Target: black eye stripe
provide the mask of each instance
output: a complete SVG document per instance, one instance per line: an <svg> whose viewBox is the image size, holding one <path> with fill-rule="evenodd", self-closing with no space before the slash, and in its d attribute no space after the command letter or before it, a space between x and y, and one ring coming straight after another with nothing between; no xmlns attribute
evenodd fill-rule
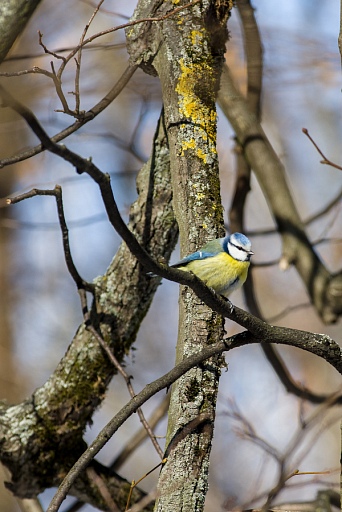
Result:
<svg viewBox="0 0 342 512"><path fill-rule="evenodd" d="M230 244L231 245L236 248L236 249L241 250L247 253L249 252L249 251L241 246L237 246L237 245L231 242L229 242Z"/></svg>

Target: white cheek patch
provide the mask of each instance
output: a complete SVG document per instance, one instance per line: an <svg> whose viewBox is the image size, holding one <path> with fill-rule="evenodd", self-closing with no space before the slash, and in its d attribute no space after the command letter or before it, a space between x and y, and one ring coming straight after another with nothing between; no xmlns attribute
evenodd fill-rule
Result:
<svg viewBox="0 0 342 512"><path fill-rule="evenodd" d="M248 256L247 252L235 246L228 242L228 251L231 256L235 259L239 261L246 261L248 257Z"/></svg>

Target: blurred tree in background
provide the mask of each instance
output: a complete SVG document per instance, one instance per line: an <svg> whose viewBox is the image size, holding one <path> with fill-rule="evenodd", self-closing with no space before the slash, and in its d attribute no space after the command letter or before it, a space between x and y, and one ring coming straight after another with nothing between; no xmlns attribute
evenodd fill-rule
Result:
<svg viewBox="0 0 342 512"><path fill-rule="evenodd" d="M329 510L339 506L338 475L341 353L337 344L342 307L340 262L341 170L338 150L341 130L340 102L340 59L337 46L339 12L333 3L291 1L277 8L268 0L225 2L175 1L103 2L43 2L4 0L0 9L1 58L0 219L1 294L0 385L2 402L0 412L0 453L4 485L0 496L1 512L56 510L120 510L203 511L258 509L284 509ZM182 256L224 233L224 224L229 231L242 231L251 238L255 257L244 290L233 295L234 309L191 277L165 267L179 239ZM178 313L176 281L182 285ZM151 279L146 272L155 272L168 279ZM51 488L61 486L54 498Z"/></svg>

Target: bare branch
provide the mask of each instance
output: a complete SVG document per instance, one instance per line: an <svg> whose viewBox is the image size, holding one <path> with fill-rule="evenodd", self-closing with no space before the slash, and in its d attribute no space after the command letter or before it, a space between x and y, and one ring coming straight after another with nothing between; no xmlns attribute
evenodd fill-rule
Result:
<svg viewBox="0 0 342 512"><path fill-rule="evenodd" d="M110 512L120 512L118 507L114 501L108 489L103 480L96 472L92 467L88 467L86 471L90 480L95 484L104 500Z"/></svg>
<svg viewBox="0 0 342 512"><path fill-rule="evenodd" d="M30 74L41 74L46 76L52 79L54 78L52 73L44 69L34 66L33 68L26 70L19 71L15 72L2 72L1 71L0 76L7 77L16 77L25 75Z"/></svg>
<svg viewBox="0 0 342 512"><path fill-rule="evenodd" d="M60 227L62 234L65 259L69 272L76 284L78 289L83 288L89 291L94 291L94 285L86 281L79 275L72 258L70 247L68 230L64 213L62 194L62 188L57 184L53 190L49 190L33 189L21 195L12 197L7 200L8 204L15 204L32 197L37 196L46 196L46 195L55 197L57 206Z"/></svg>
<svg viewBox="0 0 342 512"><path fill-rule="evenodd" d="M55 52L51 51L44 45L43 40L43 35L39 30L38 32L39 40L39 44L43 49L45 53L50 55L54 57L63 61L64 62L66 62L66 58L63 56L62 56Z"/></svg>
<svg viewBox="0 0 342 512"><path fill-rule="evenodd" d="M247 65L247 103L251 112L260 123L261 114L260 105L261 99L263 60L262 42L254 14L254 10L249 0L242 0L237 3L239 13L244 33L244 42ZM246 159L241 146L237 142L236 151L237 172L236 187L230 211L230 226L233 231L245 232L243 221L243 214L246 198L250 188L250 166ZM314 403L322 403L329 397L325 395L317 395L306 389L297 385L287 368L276 348L269 344L261 344L262 349L286 390L299 397L304 398ZM263 318L262 313L256 300L253 283L253 268L262 267L278 264L279 260L266 263L253 263L250 269L249 278L243 289L245 299L250 311L259 318ZM286 314L282 311L278 316Z"/></svg>
<svg viewBox="0 0 342 512"><path fill-rule="evenodd" d="M122 29L142 23L151 22L160 22L165 20L184 10L192 7L201 0L194 0L182 6L177 7L166 14L155 17L148 17L135 20L126 23L97 33L86 39L84 39L90 25L104 0L101 0L85 28L81 37L80 42L66 57L50 50L42 42L43 34L39 31L39 43L42 47L45 53L53 56L57 59L63 60L57 73L53 72L52 74L48 72L42 73L53 79L57 94L61 101L63 106L62 112L77 118L82 118L84 114L79 112L79 82L81 59L82 49L88 44L94 40L107 34L115 32ZM62 75L68 62L76 56L78 54L76 61L75 90L76 102L76 106L75 110L71 110L68 105L62 89ZM27 74L33 70L21 72ZM11 73L4 76L16 76Z"/></svg>
<svg viewBox="0 0 342 512"><path fill-rule="evenodd" d="M64 500L73 483L77 477L96 455L124 422L141 406L154 395L162 389L167 388L190 369L198 365L205 360L228 350L252 343L260 343L261 339L265 340L272 339L272 336L266 338L261 331L260 334L261 338L248 332L244 332L236 335L224 341L211 346L206 347L199 352L189 357L184 359L174 367L171 371L149 384L123 407L108 423L101 431L97 437L74 465L63 481L57 492L48 507L47 512L57 512L61 504ZM293 339L289 341L289 334L294 329L280 328L269 326L273 332L280 331L287 334L282 336L282 341L277 341L289 345L293 344ZM317 347L324 339L328 340L328 337L323 335L311 334L311 348L315 347L315 351L320 349ZM308 349L308 342L309 333L303 333L303 337L298 338L296 346ZM342 363L340 354L340 359L339 370L342 374ZM336 395L331 400L331 402L337 399ZM336 343L336 351L338 346L340 352L341 350ZM248 315L245 311L243 315ZM306 340L303 338L306 334Z"/></svg>
<svg viewBox="0 0 342 512"><path fill-rule="evenodd" d="M321 419L325 417L326 411L330 408L332 404L336 403L337 393L332 395L304 421L299 426L283 455L278 460L279 473L277 483L269 492L265 503L261 510L267 512L271 504L283 489L289 479L295 476L299 476L307 474L330 474L332 471L308 472L301 471L297 469L293 470L293 468L298 468L302 462L306 454L311 450L312 446L320 435L327 429L328 425ZM307 437L308 432L312 431L316 426L319 429L315 433L314 439L307 443L307 446L298 453L297 452L302 443L305 436ZM336 422L336 418L329 421L330 425ZM293 456L297 456L295 460L292 459Z"/></svg>
<svg viewBox="0 0 342 512"><path fill-rule="evenodd" d="M204 349L200 352L183 360L174 367L171 371L148 385L139 393L111 419L75 464L63 481L48 508L46 512L57 512L61 504L64 500L73 483L82 470L86 468L89 463L96 455L122 424L140 407L150 398L162 389L167 388L176 380L190 369L208 358L221 353L228 348L223 342L214 346L210 346Z"/></svg>
<svg viewBox="0 0 342 512"><path fill-rule="evenodd" d="M109 359L114 366L117 370L123 377L126 383L131 398L134 398L136 395L133 387L131 381L132 377L128 375L113 353L108 345L101 336L96 330L89 322L89 315L87 315L86 322L87 328L97 340L106 353ZM142 411L139 407L137 411L140 420L150 439L153 445L161 459L163 458L163 452L159 445L155 436Z"/></svg>
<svg viewBox="0 0 342 512"><path fill-rule="evenodd" d="M83 50L99 50L103 51L104 50L121 49L125 48L125 43L99 43L97 44L90 44ZM23 54L12 55L5 59L5 62L10 62L29 59L29 60L41 58L45 58L46 55L42 53ZM71 47L64 47L56 49L52 52L57 53L66 53L71 51L75 48L70 46ZM0 72L0 76L4 76L8 77L15 76L21 76L15 73L23 73L20 71L16 72L12 72L7 73L3 72Z"/></svg>
<svg viewBox="0 0 342 512"><path fill-rule="evenodd" d="M75 132L80 128L93 119L112 103L124 88L138 67L137 65L132 65L127 68L119 79L105 97L101 99L98 103L84 114L81 119L79 119L74 123L51 138L52 142L58 143L59 142L71 134ZM46 149L41 144L12 157L6 158L0 161L0 168L25 160L40 153Z"/></svg>
<svg viewBox="0 0 342 512"><path fill-rule="evenodd" d="M302 132L307 136L314 146L320 155L322 156L323 160L320 161L320 163L328 165L333 167L339 170L342 170L342 166L336 164L327 158L319 147L310 135L307 129L306 128L302 128Z"/></svg>
<svg viewBox="0 0 342 512"><path fill-rule="evenodd" d="M342 196L342 188L334 198L329 201L326 205L303 221L305 226L307 226L319 219L331 211L334 207L340 203ZM274 227L270 229L266 229L250 230L246 231L247 235L252 237L273 235L278 233Z"/></svg>
<svg viewBox="0 0 342 512"><path fill-rule="evenodd" d="M145 268L150 272L155 273L172 281L189 286L208 306L222 315L229 318L247 329L262 342L272 341L298 347L316 354L322 357L340 372L342 371L341 348L329 336L282 327L270 326L258 318L233 305L219 296L194 275L165 265L156 263L143 248L121 218L110 184L109 176L101 172L90 159L84 159L64 146L54 143L48 136L31 111L18 102L0 86L0 92L6 105L10 107L20 114L39 138L45 148L72 164L76 169L78 173L87 173L98 184L109 220L115 229L125 242L130 250Z"/></svg>
<svg viewBox="0 0 342 512"><path fill-rule="evenodd" d="M0 427L2 439L9 439L17 435L22 441L22 451L13 450L10 442L1 444L1 455L13 476L10 485L13 493L24 496L42 492L48 486L46 471L55 471L50 480L55 486L61 482L60 477L75 461L78 455L83 452L85 443L82 439L82 434L94 411L105 396L105 391L115 371L100 346L86 328L85 324L81 323L64 357L46 383L34 392L30 400L13 407L4 407ZM91 311L92 319L105 335L108 343L115 347L115 355L121 362L135 339L138 328L147 311L158 284L147 277L141 266L123 242L104 276L96 279L94 306ZM137 181L139 192L138 199L131 205L129 226L141 242L158 259L167 261L174 247L178 232L171 205L172 198L169 167L170 161L165 127L161 116L154 139L152 155L139 174ZM73 487L70 493L95 505L101 500L95 489L90 489L84 473ZM92 465L101 476L105 475L106 481L113 493L124 491L127 483L93 461ZM46 468L44 460L46 450L53 455L55 461ZM160 202L154 196L150 198L151 182L158 198L162 196L164 200ZM134 492L134 503L142 498L142 493L137 488ZM25 424L12 418L17 415L26 418ZM61 386L64 390L62 404L59 399ZM127 298L126 302L121 301L123 292ZM118 281L123 283L119 288L115 286ZM9 423L5 417L7 413L10 417ZM86 306L86 300L82 300L82 305ZM85 298L85 291L81 289L82 294Z"/></svg>
<svg viewBox="0 0 342 512"><path fill-rule="evenodd" d="M129 509L128 512L140 512L148 505L157 498L157 491L158 490L154 489L152 491Z"/></svg>
<svg viewBox="0 0 342 512"><path fill-rule="evenodd" d="M80 48L79 49L77 58L75 59L76 63L75 88L75 93L76 103L75 110L76 114L79 114L80 108L80 77L83 42L91 24L99 10L104 1L105 0L100 0L99 4L95 8L90 19L86 25L82 34L79 44Z"/></svg>

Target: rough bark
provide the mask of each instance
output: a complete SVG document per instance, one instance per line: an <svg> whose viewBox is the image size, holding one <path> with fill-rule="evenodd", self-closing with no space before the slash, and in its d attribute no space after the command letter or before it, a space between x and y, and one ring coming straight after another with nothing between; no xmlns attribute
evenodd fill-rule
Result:
<svg viewBox="0 0 342 512"><path fill-rule="evenodd" d="M0 278L0 371L1 378L0 383L0 396L6 396L9 402L13 403L17 400L24 382L18 378L13 359L12 341L12 331L9 319L9 312L12 304L11 289L9 284L10 268L10 257L9 252L10 240L13 233L5 227L0 230L0 259L1 263ZM16 39L20 35L41 0L2 0L0 4L0 63L4 60ZM0 501L3 512L8 512L14 508L13 498L3 486L5 475L4 468L0 468ZM15 175L14 169L11 173L2 173L0 180L0 197L5 197L11 193ZM7 149L12 146L11 134L2 134L0 145L2 155L4 154L3 147ZM1 208L0 220L8 219L9 214Z"/></svg>
<svg viewBox="0 0 342 512"><path fill-rule="evenodd" d="M0 458L12 473L12 480L8 485L14 494L23 497L35 496L46 488L58 485L68 470L85 448L82 436L84 429L104 397L105 390L115 371L99 344L81 324L66 354L48 381L25 402L12 407L3 406L0 412ZM117 359L121 362L134 340L140 324L148 309L159 281L150 279L123 243L105 275L96 279L96 293L91 321L101 330L102 335L114 352ZM172 198L169 167L169 152L163 122L159 121L152 157L140 172L137 181L139 196L131 208L129 227L156 259L168 259L176 242L178 231L171 204ZM73 488L73 494L86 499L87 487L82 481ZM89 502L95 502L89 485ZM125 481L125 494L130 488Z"/></svg>
<svg viewBox="0 0 342 512"><path fill-rule="evenodd" d="M173 190L173 204L180 231L181 250L183 254L192 251L206 241L223 235L223 221L216 147L216 114L215 103L227 37L226 22L229 12L229 3L203 2L176 14L162 22L147 23L127 30L130 55L133 62L139 62L147 72L157 72L161 82L166 124L169 141ZM159 480L156 511L182 510L191 512L203 510L208 483L209 458L213 433L217 392L222 362L221 358L212 358L206 364L196 367L178 380L172 387L166 450L167 463L163 467ZM224 334L222 317L203 304L187 287L181 289L180 300L179 330L176 362L206 346L220 340ZM132 19L165 15L175 7L171 2L157 3L142 0L139 4Z"/></svg>

